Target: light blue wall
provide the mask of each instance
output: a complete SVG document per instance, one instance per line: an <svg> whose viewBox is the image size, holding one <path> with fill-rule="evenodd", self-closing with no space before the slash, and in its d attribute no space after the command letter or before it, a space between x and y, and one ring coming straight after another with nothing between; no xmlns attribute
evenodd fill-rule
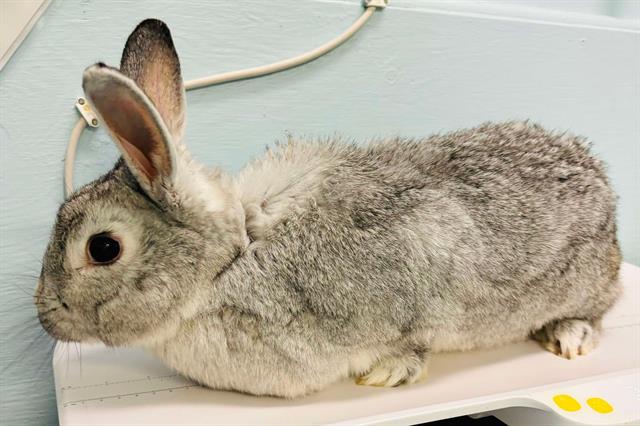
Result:
<svg viewBox="0 0 640 426"><path fill-rule="evenodd" d="M620 235L626 260L640 264L640 232L638 224L640 171L640 64L638 31L615 29L616 21L598 18L587 23L557 15L506 17L497 10L485 11L466 6L449 9L439 1L392 0L393 7L374 17L368 26L344 47L311 64L285 73L189 93L188 143L198 160L234 171L271 142L287 135L329 136L337 133L362 140L379 135L421 136L495 120L529 117L551 128L567 129L588 136L594 143L594 150L608 162L613 183L620 195ZM80 79L82 68L100 59L116 66L126 36L140 19L158 16L171 26L187 79L266 63L311 49L346 28L362 12L356 0L204 1L178 2L168 0L126 1L55 0L8 65L0 73L0 216L1 360L2 369L0 421L4 424L53 424L56 418L53 381L50 375L48 346L40 334L27 294L31 292L58 204L62 201L62 159L69 132L76 119L73 100L81 94ZM83 184L109 169L117 154L103 131L85 133L79 149L76 172L78 182Z"/></svg>

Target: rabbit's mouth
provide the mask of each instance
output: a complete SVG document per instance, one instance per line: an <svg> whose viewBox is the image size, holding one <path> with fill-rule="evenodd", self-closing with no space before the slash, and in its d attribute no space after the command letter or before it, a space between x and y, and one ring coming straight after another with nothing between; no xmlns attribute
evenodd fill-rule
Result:
<svg viewBox="0 0 640 426"><path fill-rule="evenodd" d="M77 326L78 321L74 320L73 316L67 313L68 309L61 306L54 306L49 308L41 310L38 307L38 318L41 325L48 334L57 340L68 342L78 342L91 340L90 335L81 328Z"/></svg>
<svg viewBox="0 0 640 426"><path fill-rule="evenodd" d="M83 319L78 317L79 313L73 311L60 295L49 286L47 286L43 279L40 279L37 292L33 299L37 309L39 322L45 331L56 340L68 342L78 342L91 340L91 335L89 331L84 329L80 324L86 323Z"/></svg>

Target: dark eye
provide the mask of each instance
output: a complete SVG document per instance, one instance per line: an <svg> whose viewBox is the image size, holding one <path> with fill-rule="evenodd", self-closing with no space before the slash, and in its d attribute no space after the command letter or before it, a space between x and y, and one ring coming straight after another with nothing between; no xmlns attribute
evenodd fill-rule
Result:
<svg viewBox="0 0 640 426"><path fill-rule="evenodd" d="M97 234L90 238L87 248L88 253L91 263L103 265L113 263L119 258L121 251L120 242L112 236L108 234Z"/></svg>

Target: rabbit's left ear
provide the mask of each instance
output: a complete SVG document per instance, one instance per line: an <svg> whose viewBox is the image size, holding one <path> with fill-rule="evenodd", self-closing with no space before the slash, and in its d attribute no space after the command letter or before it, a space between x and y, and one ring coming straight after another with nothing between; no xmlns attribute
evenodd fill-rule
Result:
<svg viewBox="0 0 640 426"><path fill-rule="evenodd" d="M163 119L171 135L176 143L181 142L184 124L185 108L185 98L180 63L169 29L165 23L156 19L148 19L141 22L134 30L128 38L123 51L120 66L120 72L134 81L144 92L152 102Z"/></svg>

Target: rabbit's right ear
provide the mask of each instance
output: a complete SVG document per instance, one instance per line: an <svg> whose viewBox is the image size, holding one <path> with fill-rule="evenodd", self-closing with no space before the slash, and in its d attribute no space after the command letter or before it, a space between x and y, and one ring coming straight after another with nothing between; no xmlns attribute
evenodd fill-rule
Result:
<svg viewBox="0 0 640 426"><path fill-rule="evenodd" d="M150 100L134 81L120 73L117 69L98 63L86 69L83 75L83 86L85 93L95 108L103 124L107 127L123 156L128 167L142 188L149 196L157 201L161 201L164 197L166 189L172 187L175 179L177 163L176 152L172 137L161 116Z"/></svg>

